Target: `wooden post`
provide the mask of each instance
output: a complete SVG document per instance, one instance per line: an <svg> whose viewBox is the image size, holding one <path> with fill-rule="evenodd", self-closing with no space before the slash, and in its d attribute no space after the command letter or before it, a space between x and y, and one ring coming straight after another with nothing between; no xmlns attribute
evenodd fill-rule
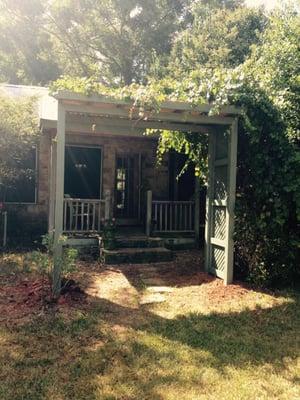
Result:
<svg viewBox="0 0 300 400"><path fill-rule="evenodd" d="M7 211L3 212L3 248L5 248L7 244Z"/></svg>
<svg viewBox="0 0 300 400"><path fill-rule="evenodd" d="M211 216L213 196L214 171L215 144L216 138L216 133L212 131L209 135L208 160L208 176L206 196L206 207L205 230L205 271L208 272L210 271L211 257L211 231L212 225Z"/></svg>
<svg viewBox="0 0 300 400"><path fill-rule="evenodd" d="M153 191L149 190L147 192L147 207L146 224L146 235L149 236L151 235L152 214L152 192Z"/></svg>
<svg viewBox="0 0 300 400"><path fill-rule="evenodd" d="M54 265L53 272L52 291L55 298L59 296L61 288L61 270L62 248L61 238L63 231L63 212L64 190L64 181L65 159L65 110L59 100L58 105L57 136L56 178L55 193L55 214L54 237Z"/></svg>
<svg viewBox="0 0 300 400"><path fill-rule="evenodd" d="M49 206L48 227L48 234L52 234L54 230L54 226L55 222L54 223L55 209L55 191L56 169L56 142L52 140L51 146L50 167L50 187Z"/></svg>
<svg viewBox="0 0 300 400"><path fill-rule="evenodd" d="M111 216L111 192L110 190L106 190L104 195L105 203L105 220L109 220Z"/></svg>
<svg viewBox="0 0 300 400"><path fill-rule="evenodd" d="M227 243L225 251L225 261L226 269L224 278L224 282L226 285L231 283L233 279L234 248L233 233L234 235L234 213L236 193L236 177L237 155L238 127L238 120L236 119L231 127L230 134L228 142L228 194L226 212L226 239Z"/></svg>
<svg viewBox="0 0 300 400"><path fill-rule="evenodd" d="M194 219L194 223L195 237L196 247L199 248L200 242L200 183L198 177L195 177L195 206Z"/></svg>

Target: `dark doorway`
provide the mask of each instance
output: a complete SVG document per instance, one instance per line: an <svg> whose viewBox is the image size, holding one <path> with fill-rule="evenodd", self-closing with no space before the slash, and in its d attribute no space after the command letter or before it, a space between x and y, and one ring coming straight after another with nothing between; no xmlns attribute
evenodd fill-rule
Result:
<svg viewBox="0 0 300 400"><path fill-rule="evenodd" d="M115 191L115 214L118 219L137 219L139 216L139 191L140 169L139 155L118 155L116 158L116 168Z"/></svg>
<svg viewBox="0 0 300 400"><path fill-rule="evenodd" d="M68 145L65 149L65 195L72 198L89 199L100 199L101 173L101 148L83 147Z"/></svg>

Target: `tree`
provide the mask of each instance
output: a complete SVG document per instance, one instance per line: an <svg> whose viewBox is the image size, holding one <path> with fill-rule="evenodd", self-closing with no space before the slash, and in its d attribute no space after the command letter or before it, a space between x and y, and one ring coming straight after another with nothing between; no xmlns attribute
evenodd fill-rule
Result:
<svg viewBox="0 0 300 400"><path fill-rule="evenodd" d="M156 55L169 54L173 35L183 23L189 1L173 0L157 0L153 1L145 0L108 0L100 1L84 0L70 1L66 0L53 3L49 9L49 28L52 34L52 40L61 65L64 65L64 71L74 76L94 76L101 82L106 84L119 85L129 84L134 81L144 82L155 53Z"/></svg>
<svg viewBox="0 0 300 400"><path fill-rule="evenodd" d="M192 8L193 21L190 27L178 34L171 53L170 71L178 78L188 74L192 71L205 67L211 69L216 69L220 67L229 68L242 64L250 53L251 45L259 43L260 38L260 34L265 28L267 19L262 9L252 9L230 5L230 7L214 7L210 6L203 7L202 1Z"/></svg>
<svg viewBox="0 0 300 400"><path fill-rule="evenodd" d="M35 99L30 99L16 100L8 98L2 94L0 97L0 193L1 201L5 201L7 190L19 180L30 179L34 179L35 170L28 168L24 165L24 161L28 156L28 154L37 143L39 133L38 120L35 111Z"/></svg>
<svg viewBox="0 0 300 400"><path fill-rule="evenodd" d="M46 84L50 81L58 78L61 72L57 64L56 59L53 53L49 34L45 28L45 8L43 0L0 0L0 80L17 84L29 84L42 85Z"/></svg>
<svg viewBox="0 0 300 400"><path fill-rule="evenodd" d="M300 33L300 16L294 9L289 7L282 10L277 10L270 16L268 27L265 32L261 35L260 45L256 45L253 49L251 56L245 65L245 70L258 80L270 98L280 109L284 120L287 125L287 134L293 140L300 142L300 49L299 45Z"/></svg>

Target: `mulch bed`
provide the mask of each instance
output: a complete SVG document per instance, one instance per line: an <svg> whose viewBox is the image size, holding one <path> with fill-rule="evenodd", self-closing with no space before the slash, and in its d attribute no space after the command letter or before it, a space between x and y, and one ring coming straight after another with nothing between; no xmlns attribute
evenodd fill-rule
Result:
<svg viewBox="0 0 300 400"><path fill-rule="evenodd" d="M25 278L21 278L12 284L7 284L4 286L0 287L0 324L4 324L6 325L25 322L35 316L43 315L45 313L50 310L57 309L60 307L73 307L85 301L86 295L73 280L67 281L63 281L63 285L62 294L57 302L53 302L51 299L51 291L48 279L44 278L37 278L33 279Z"/></svg>

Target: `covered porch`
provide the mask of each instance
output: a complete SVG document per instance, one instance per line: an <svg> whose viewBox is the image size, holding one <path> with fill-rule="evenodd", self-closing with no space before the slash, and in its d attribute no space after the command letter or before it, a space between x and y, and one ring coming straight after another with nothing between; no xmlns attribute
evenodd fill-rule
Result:
<svg viewBox="0 0 300 400"><path fill-rule="evenodd" d="M103 221L115 217L119 226L125 225L140 226L148 237L166 234L193 234L199 244L200 228L205 224L205 269L230 284L233 276L233 228L235 193L237 137L237 120L238 110L232 107L225 107L218 116L209 116L210 106L204 105L196 108L184 103L174 102L167 102L162 105L160 112L149 114L146 120L141 118L130 102L103 97L92 97L61 91L54 96L58 101L57 131L52 147L52 170L49 215L49 230L53 230L57 261L61 255L61 246L59 239L63 233L87 234L101 232ZM157 138L145 135L146 128L198 133L209 135L209 179L207 190L206 208L204 222L200 217L200 188L198 180L194 180L194 194L183 201L170 177L170 162L165 162L154 172ZM72 160L78 170L84 170L86 162L74 157L75 146L98 149L98 161L101 171L100 175L99 190L94 193L92 198L75 197L70 188L67 193L66 175L71 167L68 159ZM123 141L123 146L114 146L114 135ZM105 151L101 145L95 145L94 140L107 142ZM54 280L58 282L61 272L56 268ZM73 187L76 193L76 173ZM92 146L89 141L93 137Z"/></svg>

